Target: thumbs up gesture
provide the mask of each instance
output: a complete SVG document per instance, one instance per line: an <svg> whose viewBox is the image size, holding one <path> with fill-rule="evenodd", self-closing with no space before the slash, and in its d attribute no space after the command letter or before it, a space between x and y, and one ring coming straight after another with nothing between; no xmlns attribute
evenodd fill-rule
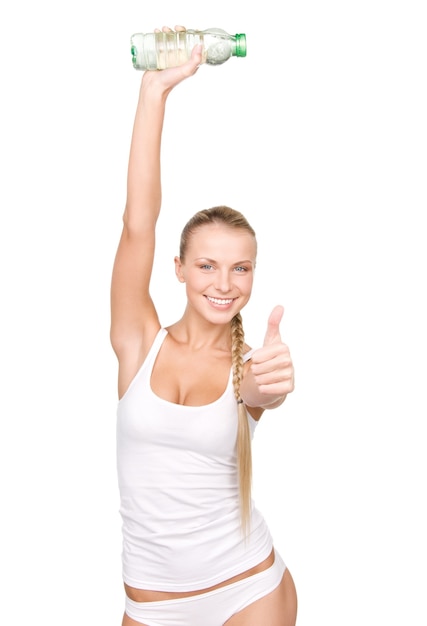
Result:
<svg viewBox="0 0 427 626"><path fill-rule="evenodd" d="M294 370L288 346L282 342L279 326L285 309L279 305L274 308L269 317L264 342L262 347L253 352L251 362L251 372L258 389L258 393L265 397L265 402L259 406L277 405L281 403L288 393L292 392L294 388Z"/></svg>

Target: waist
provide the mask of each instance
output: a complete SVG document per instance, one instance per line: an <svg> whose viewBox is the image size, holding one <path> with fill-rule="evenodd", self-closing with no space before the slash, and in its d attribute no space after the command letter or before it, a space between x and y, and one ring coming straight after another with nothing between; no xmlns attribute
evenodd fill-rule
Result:
<svg viewBox="0 0 427 626"><path fill-rule="evenodd" d="M141 518L123 518L122 570L124 582L132 588L172 592L184 592L210 588L261 563L271 552L273 543L267 524L258 510L254 507L252 511L250 525L246 537L242 532L239 512L236 508L232 513L208 522L190 525L183 524L173 517L169 520L149 520L145 515Z"/></svg>
<svg viewBox="0 0 427 626"><path fill-rule="evenodd" d="M157 590L140 589L132 587L125 583L124 584L126 595L132 600L136 602L150 602L183 598L203 594L239 581L261 572L272 566L274 562L274 550L273 548L268 557L256 565L239 574L227 579L222 582L212 586L196 590L184 592L172 592Z"/></svg>

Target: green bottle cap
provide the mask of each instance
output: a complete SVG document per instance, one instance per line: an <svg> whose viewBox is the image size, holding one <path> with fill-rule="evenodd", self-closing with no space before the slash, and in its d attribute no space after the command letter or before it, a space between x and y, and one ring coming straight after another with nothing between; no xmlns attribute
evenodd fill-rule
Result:
<svg viewBox="0 0 427 626"><path fill-rule="evenodd" d="M236 43L236 49L235 56L240 57L245 57L246 55L247 50L246 45L246 35L244 34L237 34L235 35Z"/></svg>

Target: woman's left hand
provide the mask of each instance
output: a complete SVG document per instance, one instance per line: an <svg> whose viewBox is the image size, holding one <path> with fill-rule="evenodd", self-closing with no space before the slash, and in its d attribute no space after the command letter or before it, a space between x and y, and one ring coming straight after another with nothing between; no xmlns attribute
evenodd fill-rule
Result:
<svg viewBox="0 0 427 626"><path fill-rule="evenodd" d="M283 306L278 305L273 310L268 319L268 324L263 346L253 352L251 359L251 373L261 395L271 397L271 402L267 402L266 405L277 402L281 398L294 390L294 369L288 346L282 342L279 326L283 316L284 310Z"/></svg>

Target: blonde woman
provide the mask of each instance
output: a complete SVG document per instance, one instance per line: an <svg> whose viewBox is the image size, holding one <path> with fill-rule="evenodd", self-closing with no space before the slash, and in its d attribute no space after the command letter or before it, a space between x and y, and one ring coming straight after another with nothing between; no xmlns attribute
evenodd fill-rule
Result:
<svg viewBox="0 0 427 626"><path fill-rule="evenodd" d="M123 537L123 577L126 596L122 626L295 626L298 601L292 576L275 548L266 521L251 501L251 438L264 410L279 407L294 387L294 372L288 347L282 342L279 327L284 308L277 306L266 321L265 344L254 351L245 343L241 312L251 296L257 250L255 233L242 214L224 205L200 211L186 225L182 233L179 257L174 258L177 279L186 285L187 303L181 319L164 329L149 292L155 246L155 231L161 205L160 151L166 101L172 89L197 72L201 59L201 46L194 48L190 61L177 68L143 73L131 142L123 228L114 264L111 294L111 342L118 360L117 456Z"/></svg>

